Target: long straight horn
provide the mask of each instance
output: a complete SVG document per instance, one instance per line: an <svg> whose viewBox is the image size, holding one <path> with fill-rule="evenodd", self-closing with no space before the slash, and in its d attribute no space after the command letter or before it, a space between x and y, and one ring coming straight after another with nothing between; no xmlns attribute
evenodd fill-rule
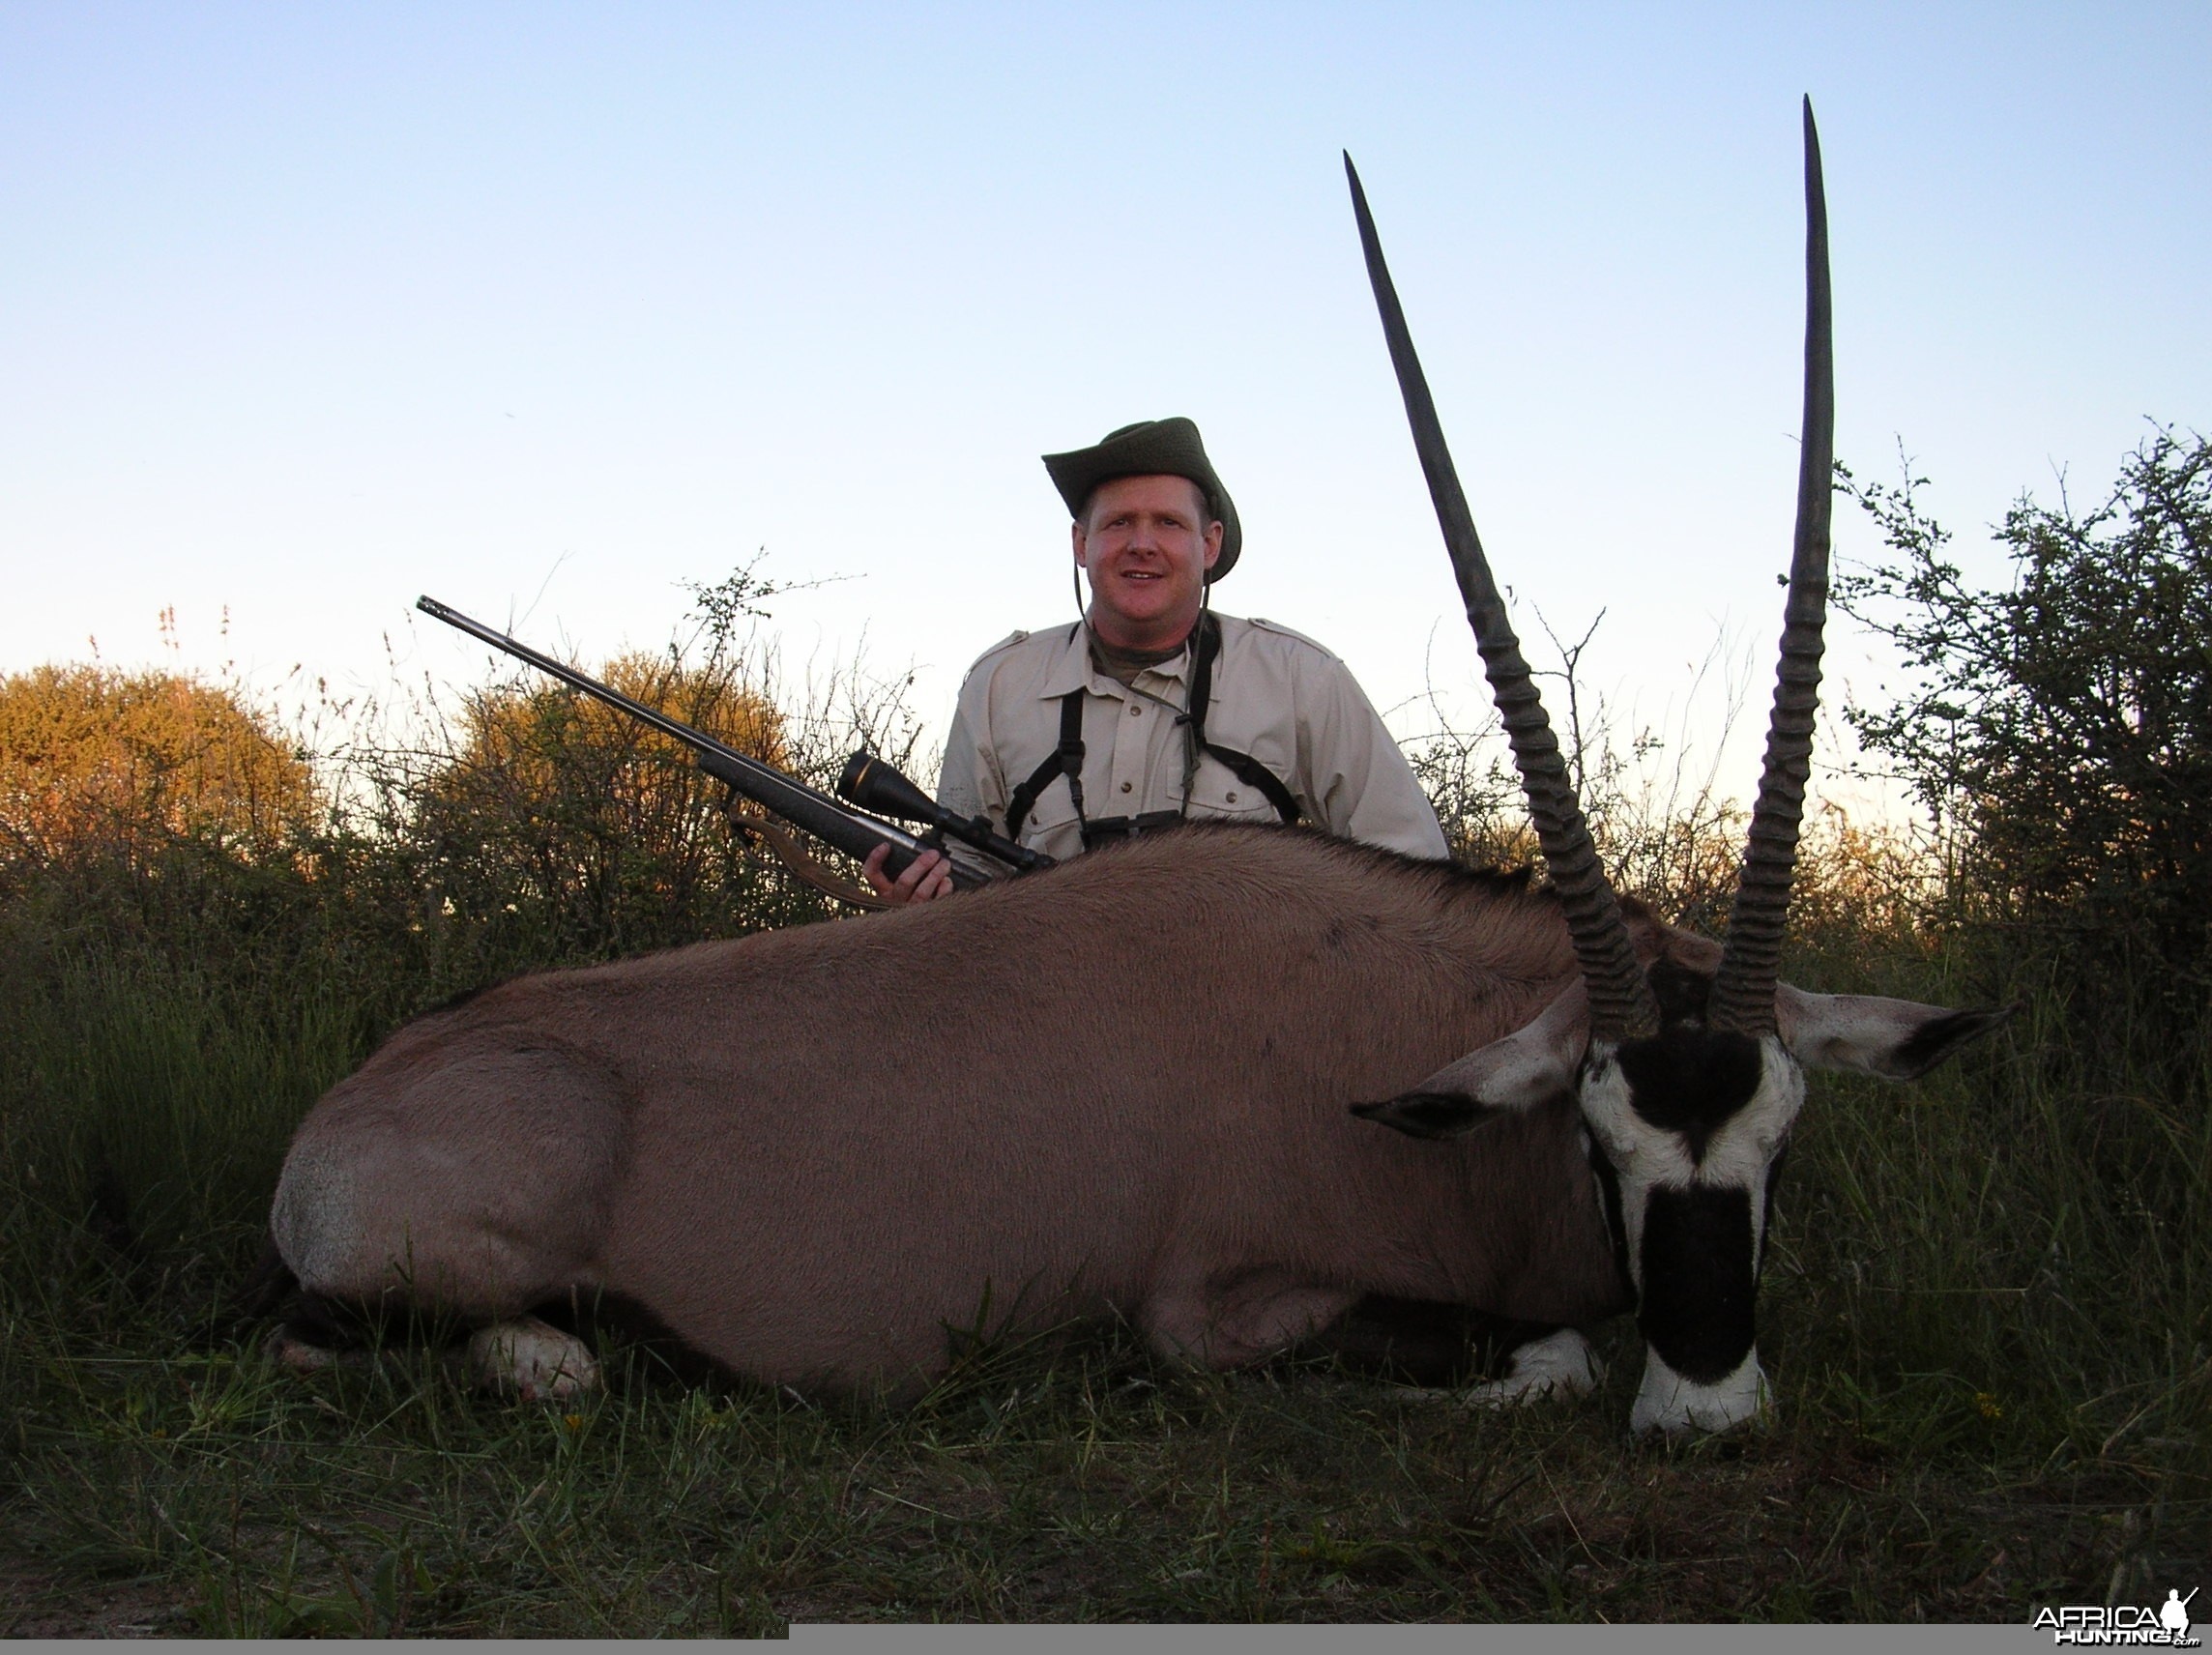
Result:
<svg viewBox="0 0 2212 1655"><path fill-rule="evenodd" d="M1531 673L1524 658L1479 540L1389 274L1358 176L1348 154L1345 162L1368 271L1417 449L1466 608L1523 784L1551 880L1561 900L1576 954L1588 989L1592 1037L1613 1042L1657 1029L1658 1008L1637 959L1615 894L1606 880Z"/></svg>
<svg viewBox="0 0 2212 1655"><path fill-rule="evenodd" d="M1830 289L1824 192L1817 130L1808 98L1804 106L1807 301L1804 392L1796 527L1776 690L1761 784L1750 827L1741 879L1707 1014L1712 1027L1757 1035L1776 1029L1775 994L1784 925L1791 886L1816 719L1829 565L1834 424Z"/></svg>

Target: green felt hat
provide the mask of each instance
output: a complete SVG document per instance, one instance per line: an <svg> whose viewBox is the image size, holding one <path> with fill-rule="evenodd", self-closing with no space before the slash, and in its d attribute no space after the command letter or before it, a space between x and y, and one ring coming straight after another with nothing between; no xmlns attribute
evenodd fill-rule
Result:
<svg viewBox="0 0 2212 1655"><path fill-rule="evenodd" d="M1220 554L1206 577L1210 584L1231 570L1241 549L1241 530L1234 504L1206 454L1198 426L1188 418L1177 417L1123 425L1091 448L1041 456L1051 478L1072 515L1080 515L1091 493L1103 482L1129 476L1171 475L1192 479L1205 494L1208 509L1224 525Z"/></svg>

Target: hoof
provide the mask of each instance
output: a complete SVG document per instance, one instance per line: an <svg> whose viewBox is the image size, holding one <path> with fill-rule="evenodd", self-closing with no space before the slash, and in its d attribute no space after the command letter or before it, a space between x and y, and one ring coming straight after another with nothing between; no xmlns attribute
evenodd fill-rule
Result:
<svg viewBox="0 0 2212 1655"><path fill-rule="evenodd" d="M469 1379L481 1389L529 1401L566 1401L599 1389L599 1366L582 1341L531 1316L479 1329L469 1341L464 1363Z"/></svg>
<svg viewBox="0 0 2212 1655"><path fill-rule="evenodd" d="M1502 1379L1469 1388L1457 1397L1462 1406L1478 1408L1501 1408L1547 1399L1580 1398L1593 1393L1603 1379L1604 1365L1585 1337L1572 1328L1562 1328L1514 1350Z"/></svg>

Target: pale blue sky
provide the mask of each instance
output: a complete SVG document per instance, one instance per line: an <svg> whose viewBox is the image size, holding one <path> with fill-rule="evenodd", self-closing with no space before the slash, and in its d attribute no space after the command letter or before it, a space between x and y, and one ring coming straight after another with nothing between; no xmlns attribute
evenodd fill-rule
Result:
<svg viewBox="0 0 2212 1655"><path fill-rule="evenodd" d="M388 632L411 669L473 676L481 658L408 620L418 591L596 656L666 637L684 594L763 545L774 574L859 576L787 603L787 653L917 666L917 706L941 721L967 660L999 635L1069 616L1064 516L1035 457L1145 416L1195 416L1243 513L1248 551L1218 601L1311 631L1345 654L1384 706L1472 667L1360 268L1337 151L1358 160L1474 507L1501 576L1565 631L1609 605L1599 676L1658 711L1723 621L1762 642L1775 630L1794 479L1800 295L1797 98L1813 95L1826 150L1835 251L1840 453L1882 476L1902 435L1974 565L1991 570L1980 531L2022 486L2100 489L2151 417L2212 426L2211 6L1353 6L966 7L61 5L0 8L0 671L54 657L161 658L154 617L176 605L185 662L382 682Z"/></svg>

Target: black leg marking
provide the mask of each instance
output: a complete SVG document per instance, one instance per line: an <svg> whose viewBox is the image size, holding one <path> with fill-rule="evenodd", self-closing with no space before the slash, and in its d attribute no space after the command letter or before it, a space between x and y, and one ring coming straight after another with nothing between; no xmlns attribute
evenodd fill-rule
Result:
<svg viewBox="0 0 2212 1655"><path fill-rule="evenodd" d="M1467 1306L1371 1295L1361 1299L1336 1322L1296 1346L1295 1355L1307 1358L1331 1357L1355 1374L1429 1387L1465 1384L1488 1368L1499 1347L1509 1349L1549 1328L1495 1317Z"/></svg>
<svg viewBox="0 0 2212 1655"><path fill-rule="evenodd" d="M1713 1384L1734 1371L1753 1348L1756 1286L1750 1192L1742 1188L1657 1188L1648 1193L1642 1234L1643 1295L1638 1324L1649 1344L1674 1371L1698 1383Z"/></svg>

